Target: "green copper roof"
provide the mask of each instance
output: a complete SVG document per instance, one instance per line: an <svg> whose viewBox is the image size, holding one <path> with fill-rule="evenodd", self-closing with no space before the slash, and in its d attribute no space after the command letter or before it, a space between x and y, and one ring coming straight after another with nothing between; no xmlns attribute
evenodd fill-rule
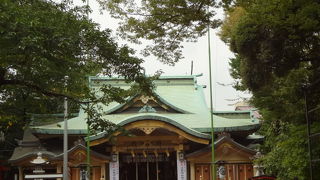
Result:
<svg viewBox="0 0 320 180"><path fill-rule="evenodd" d="M253 155L256 154L256 151L245 146L242 146L244 145L238 143L228 136L224 136L224 135L220 137L214 142L214 145L215 149L220 145L226 142L227 142L232 145L238 148L238 152L240 153L239 151L240 149L244 151ZM211 152L212 144L209 144L209 145L201 149L194 152L190 153L186 155L187 158L199 155L205 153Z"/></svg>
<svg viewBox="0 0 320 180"><path fill-rule="evenodd" d="M184 113L190 113L184 110L179 108L167 101L159 95L158 95L156 91L154 91L153 94L154 97L158 100L165 104L171 108L177 111L177 112ZM118 105L114 107L109 110L106 111L107 114L110 114L117 110L126 105L127 104L118 104ZM126 101L128 102L129 104L131 100L138 96L137 94L136 96L132 97Z"/></svg>
<svg viewBox="0 0 320 180"><path fill-rule="evenodd" d="M172 120L167 117L159 115L153 114L146 114L142 115L138 114L138 115L130 117L118 123L118 125L123 126L127 124L129 124L133 122L145 120L153 120L165 122L174 126L184 131L185 132L197 137L208 139L212 138L210 136L210 135L202 133L199 132L184 126L185 125L180 124L177 122ZM95 140L105 136L106 134L107 133L103 132L97 135L93 136L90 137L90 140Z"/></svg>
<svg viewBox="0 0 320 180"><path fill-rule="evenodd" d="M211 123L210 120L210 112L205 101L203 91L203 87L196 83L196 76L173 76L171 77L162 77L155 81L156 88L155 93L159 100L179 110L183 110L183 113L157 112L133 113L108 114L103 117L116 124L120 125L124 123L129 119L134 117L138 118L147 117L159 117L159 121L163 118L171 122L174 122L179 128L183 128L187 131L191 130L199 133L210 132ZM259 126L259 121L250 117L236 118L227 118L214 113L214 127L216 131L233 131L257 129ZM86 121L87 116L81 109L79 116L68 120L68 129L69 133L78 134L76 133L82 134L86 133L87 126ZM91 77L90 81L92 86L98 89L101 83L108 83L123 88L127 88L130 86L125 83L123 79L116 78ZM34 131L38 133L59 134L63 132L63 122L62 122L41 126L34 126ZM110 103L109 105L103 107L103 112L109 112L122 105L117 103ZM95 83L97 79L100 83Z"/></svg>

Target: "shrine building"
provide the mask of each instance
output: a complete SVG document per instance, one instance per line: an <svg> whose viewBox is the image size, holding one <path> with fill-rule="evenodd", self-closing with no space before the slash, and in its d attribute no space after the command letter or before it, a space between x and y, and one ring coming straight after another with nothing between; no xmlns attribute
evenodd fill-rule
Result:
<svg viewBox="0 0 320 180"><path fill-rule="evenodd" d="M215 179L234 180L247 180L253 176L255 171L252 159L257 152L252 147L261 141L261 136L253 134L260 128L260 120L256 118L254 110L226 111L213 111L214 136L214 144L211 143L211 125L210 110L206 103L203 90L204 86L197 84L197 76L163 76L156 80L153 95L149 96L138 94L130 98L124 104L111 103L107 106L103 106L104 118L124 128L129 134L116 132L111 136L104 132L93 134L87 137L87 114L82 110L72 118L68 120L68 172L70 180L86 180L87 150L86 140L90 141L90 180L207 180L212 179L211 165L215 164L217 171ZM34 120L26 130L22 139L9 160L12 165L16 167L18 180L26 179L27 175L35 174L37 167L31 162L40 155L47 162L41 165L41 170L47 174L61 174L63 163L63 115L56 114L47 116L39 115L34 115ZM109 84L116 87L129 88L129 84L125 83L124 79L118 78L90 77L90 86L94 91L98 91L102 84ZM214 145L215 162L211 163L212 147ZM40 124L35 121L40 116L45 120Z"/></svg>

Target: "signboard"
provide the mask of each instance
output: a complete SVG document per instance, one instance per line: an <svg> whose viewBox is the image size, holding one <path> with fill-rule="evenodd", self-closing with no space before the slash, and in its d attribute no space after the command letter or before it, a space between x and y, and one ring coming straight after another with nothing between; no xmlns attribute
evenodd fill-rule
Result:
<svg viewBox="0 0 320 180"><path fill-rule="evenodd" d="M25 175L25 179L34 179L49 178L61 178L64 176L61 174L33 174L29 175Z"/></svg>
<svg viewBox="0 0 320 180"><path fill-rule="evenodd" d="M109 166L110 180L119 180L119 161L115 161L117 162L111 162L110 161Z"/></svg>
<svg viewBox="0 0 320 180"><path fill-rule="evenodd" d="M133 157L132 155L122 155L122 157L118 160L121 162L129 163L136 162L165 162L169 161L169 157L167 155L159 153L157 157L155 154L147 154L146 158L143 154L137 154Z"/></svg>
<svg viewBox="0 0 320 180"><path fill-rule="evenodd" d="M178 180L187 180L187 164L186 160L181 160L177 159L177 170Z"/></svg>

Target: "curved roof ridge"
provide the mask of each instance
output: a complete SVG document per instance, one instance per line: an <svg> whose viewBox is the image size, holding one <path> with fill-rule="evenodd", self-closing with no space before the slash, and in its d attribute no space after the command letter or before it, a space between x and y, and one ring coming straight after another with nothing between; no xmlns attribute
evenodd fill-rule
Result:
<svg viewBox="0 0 320 180"><path fill-rule="evenodd" d="M213 111L213 114L238 114L249 113L253 110L235 110L231 111Z"/></svg>
<svg viewBox="0 0 320 180"><path fill-rule="evenodd" d="M173 75L159 76L158 80L159 79L186 79L186 78L190 79L198 77L203 76L203 73L199 74L191 75ZM125 80L125 78L121 76L117 77L103 76L89 76L89 79L92 80ZM152 76L147 76L150 77Z"/></svg>
<svg viewBox="0 0 320 180"><path fill-rule="evenodd" d="M53 158L57 155L52 152L42 149L38 150L40 151L33 151L25 153L20 156L15 158L16 159L13 159L11 158L15 156L13 154L10 159L9 158L8 162L13 163L19 161L23 159L26 159L33 156L37 156L37 153L41 152L43 156L44 155L48 157Z"/></svg>
<svg viewBox="0 0 320 180"><path fill-rule="evenodd" d="M145 115L136 115L129 117L117 124L120 126L124 126L127 124L138 121L149 120L161 121L172 125L189 134L197 137L207 139L211 139L211 136L207 134L199 132L193 129L187 127L173 120L168 117L162 115L154 114L147 115L143 114ZM93 140L99 139L105 136L106 134L106 132L101 132L96 135L90 136L90 141Z"/></svg>
<svg viewBox="0 0 320 180"><path fill-rule="evenodd" d="M259 123L252 123L254 124L249 124L236 126L222 127L218 127L214 126L214 131L217 132L224 132L239 131L243 131L256 130L260 128L261 126L261 124ZM193 128L194 130L202 132L210 132L211 130L211 128L209 127L207 128Z"/></svg>
<svg viewBox="0 0 320 180"><path fill-rule="evenodd" d="M76 145L71 148L67 151L68 154L73 152L77 150L78 149L88 150L85 148L87 148L86 146L80 143ZM110 157L97 152L93 150L90 150L90 152L92 155L97 156L104 159L109 160L110 160ZM64 153L59 153L61 154L56 155L54 158L58 159L62 157Z"/></svg>
<svg viewBox="0 0 320 180"><path fill-rule="evenodd" d="M184 110L172 104L163 98L154 90L152 93L153 93L154 97L158 99L161 102L178 112L185 114L189 114L190 112ZM135 98L141 95L142 94L137 94L129 98L128 99L125 103L121 104L119 104L106 111L107 114L110 114L125 106L125 105L131 101Z"/></svg>
<svg viewBox="0 0 320 180"><path fill-rule="evenodd" d="M219 137L214 143L215 148L221 144L227 141L228 142L232 144L237 147L238 147L244 151L250 153L250 154L254 154L258 151L256 151L245 146L235 141L230 137L226 135L222 135L224 136ZM196 156L203 153L210 152L212 147L212 144L209 145L203 148L196 151L190 153L185 156L188 157Z"/></svg>
<svg viewBox="0 0 320 180"><path fill-rule="evenodd" d="M213 144L216 146L217 146L222 143L226 141L227 141L238 147L243 150L250 153L255 154L256 152L256 151L245 146L233 140L231 137L225 135L221 137Z"/></svg>

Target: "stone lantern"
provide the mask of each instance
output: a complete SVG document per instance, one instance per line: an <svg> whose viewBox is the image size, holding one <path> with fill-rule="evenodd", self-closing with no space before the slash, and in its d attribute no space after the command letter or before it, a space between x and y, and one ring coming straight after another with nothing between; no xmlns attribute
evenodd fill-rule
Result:
<svg viewBox="0 0 320 180"><path fill-rule="evenodd" d="M35 169L33 171L34 174L42 174L46 172L42 169L42 165L48 163L48 161L46 161L46 160L42 158L42 153L40 152L37 153L37 158L34 159L30 162L35 165ZM43 180L41 179L36 179L39 180Z"/></svg>

